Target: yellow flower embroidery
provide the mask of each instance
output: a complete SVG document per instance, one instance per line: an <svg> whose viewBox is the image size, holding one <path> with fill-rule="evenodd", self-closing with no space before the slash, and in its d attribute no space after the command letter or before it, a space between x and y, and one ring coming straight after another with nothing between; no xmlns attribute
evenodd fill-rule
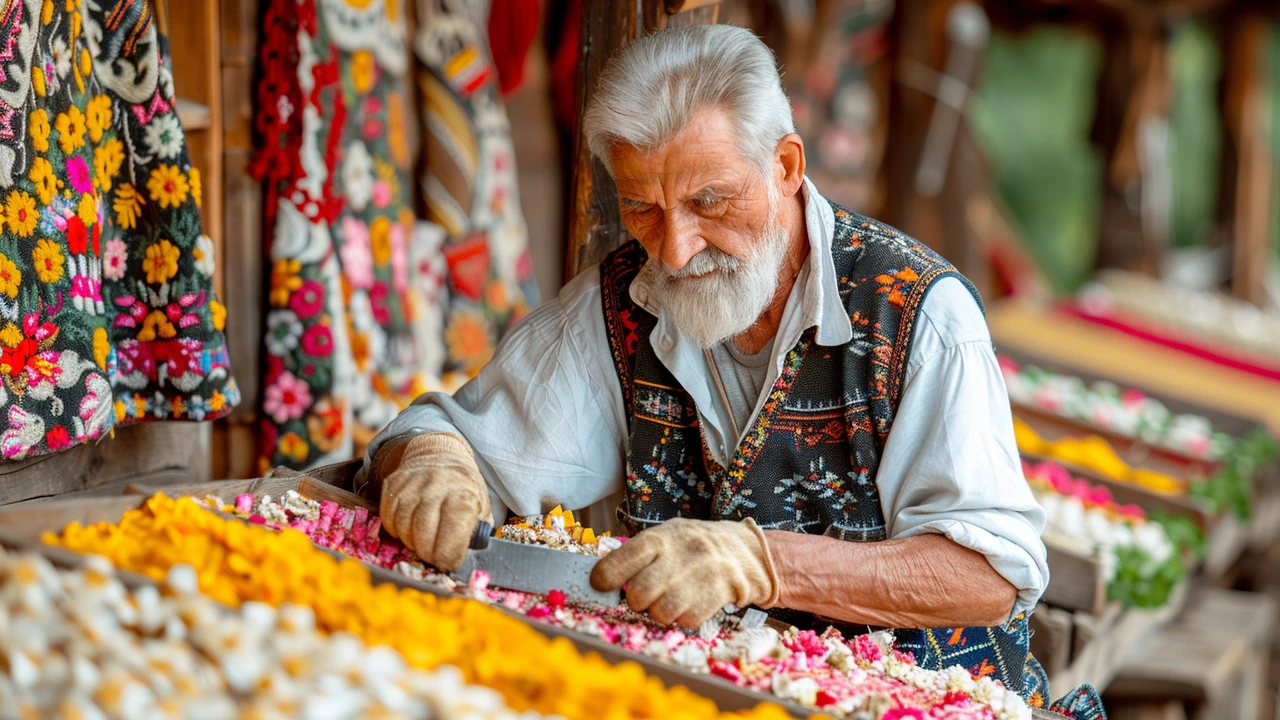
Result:
<svg viewBox="0 0 1280 720"><path fill-rule="evenodd" d="M287 305L292 294L302 286L302 280L299 275L301 268L300 262L295 259L281 259L274 263L271 276L269 298L272 305L278 307L283 307Z"/></svg>
<svg viewBox="0 0 1280 720"><path fill-rule="evenodd" d="M277 447L281 453L299 463L305 461L308 453L308 444L302 437L295 433L290 432L280 437Z"/></svg>
<svg viewBox="0 0 1280 720"><path fill-rule="evenodd" d="M38 276L41 281L47 283L53 283L58 281L63 277L65 260L62 251L54 241L43 237L38 242L32 254L33 262Z"/></svg>
<svg viewBox="0 0 1280 720"><path fill-rule="evenodd" d="M34 232L39 216L35 199L25 192L18 190L14 190L9 193L5 209L5 221L9 229L21 237L30 237Z"/></svg>
<svg viewBox="0 0 1280 720"><path fill-rule="evenodd" d="M49 205L57 192L59 182L49 161L43 157L36 156L33 160L28 176L35 186L41 205Z"/></svg>
<svg viewBox="0 0 1280 720"><path fill-rule="evenodd" d="M164 283L176 275L178 268L178 260L180 256L180 250L169 241L163 239L147 247L142 265L149 283Z"/></svg>
<svg viewBox="0 0 1280 720"><path fill-rule="evenodd" d="M93 193L87 193L81 197L77 210L77 214L86 227L91 227L97 220L97 211L98 207L97 198Z"/></svg>
<svg viewBox="0 0 1280 720"><path fill-rule="evenodd" d="M116 215L117 223L123 229L127 230L135 228L140 215L142 205L146 204L142 197L133 186L128 183L121 183L115 194L113 201L113 209Z"/></svg>
<svg viewBox="0 0 1280 720"><path fill-rule="evenodd" d="M147 184L150 198L158 203L162 209L172 207L176 208L187 199L189 192L189 185L185 176L176 166L162 164L151 171Z"/></svg>
<svg viewBox="0 0 1280 720"><path fill-rule="evenodd" d="M72 106L65 112L59 114L55 122L55 129L59 132L58 143L60 148L64 154L70 154L85 145L84 135L86 130L85 117L77 107Z"/></svg>
<svg viewBox="0 0 1280 720"><path fill-rule="evenodd" d="M34 90L39 97L45 97L47 92L45 76L42 68L37 66L32 69L32 82Z"/></svg>
<svg viewBox="0 0 1280 720"><path fill-rule="evenodd" d="M107 331L102 326L94 329L93 340L93 347L94 357L97 364L101 369L106 370L110 349L110 344Z"/></svg>
<svg viewBox="0 0 1280 720"><path fill-rule="evenodd" d="M0 292L11 298L16 298L19 288L21 280L21 273L14 262L4 254L0 254Z"/></svg>
<svg viewBox="0 0 1280 720"><path fill-rule="evenodd" d="M384 266L389 263L392 251L390 237L391 224L389 219L385 217L378 217L371 222L369 229L370 243L372 258L377 266Z"/></svg>
<svg viewBox="0 0 1280 720"><path fill-rule="evenodd" d="M94 163L94 186L103 191L109 191L112 186L112 181L119 171L124 159L123 144L117 139L113 138L108 140L100 146L94 149L93 157Z"/></svg>
<svg viewBox="0 0 1280 720"><path fill-rule="evenodd" d="M33 148L38 152L48 152L50 146L48 141L51 130L46 110L42 108L31 112L29 116L29 134L32 140Z"/></svg>
<svg viewBox="0 0 1280 720"><path fill-rule="evenodd" d="M210 309L211 320L215 329L220 331L224 330L227 313L225 306L216 300L212 300L209 305Z"/></svg>
<svg viewBox="0 0 1280 720"><path fill-rule="evenodd" d="M202 182L200 173L196 167L192 166L189 171L188 178L191 194L197 206L202 208Z"/></svg>
<svg viewBox="0 0 1280 720"><path fill-rule="evenodd" d="M107 95L99 95L89 101L86 108L86 122L91 140L96 143L101 141L105 130L111 127L112 119L112 101Z"/></svg>
<svg viewBox="0 0 1280 720"><path fill-rule="evenodd" d="M210 399L210 407L215 412L219 412L226 407L226 397L218 391L216 389Z"/></svg>
<svg viewBox="0 0 1280 720"><path fill-rule="evenodd" d="M9 322L0 332L0 343L9 348L15 348L22 342L24 336L20 328L15 323Z"/></svg>
<svg viewBox="0 0 1280 720"><path fill-rule="evenodd" d="M372 53L367 50L359 50L352 54L350 62L350 75L353 86L357 94L362 95L367 94L372 88L376 80L376 64Z"/></svg>
<svg viewBox="0 0 1280 720"><path fill-rule="evenodd" d="M163 311L153 310L143 321L142 328L136 336L139 341L147 342L155 340L158 336L167 339L176 337L176 330Z"/></svg>

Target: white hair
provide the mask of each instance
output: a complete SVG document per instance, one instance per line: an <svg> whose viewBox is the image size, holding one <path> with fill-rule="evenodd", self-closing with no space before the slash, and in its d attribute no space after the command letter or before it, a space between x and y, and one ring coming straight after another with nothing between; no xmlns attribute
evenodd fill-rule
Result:
<svg viewBox="0 0 1280 720"><path fill-rule="evenodd" d="M784 93L774 54L749 30L727 25L693 25L665 29L630 43L607 62L583 116L584 133L589 148L612 174L609 155L612 146L620 142L641 149L660 148L686 128L695 111L707 108L722 108L737 125L738 146L744 157L767 175L778 141L795 130L790 101Z"/></svg>

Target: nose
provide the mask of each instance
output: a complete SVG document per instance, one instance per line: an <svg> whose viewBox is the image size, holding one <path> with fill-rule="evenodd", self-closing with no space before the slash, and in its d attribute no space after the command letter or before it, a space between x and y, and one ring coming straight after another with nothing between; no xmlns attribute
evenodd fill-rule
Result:
<svg viewBox="0 0 1280 720"><path fill-rule="evenodd" d="M700 234L697 221L679 208L664 213L662 242L659 258L669 269L678 270L684 268L691 258L703 250L707 244Z"/></svg>

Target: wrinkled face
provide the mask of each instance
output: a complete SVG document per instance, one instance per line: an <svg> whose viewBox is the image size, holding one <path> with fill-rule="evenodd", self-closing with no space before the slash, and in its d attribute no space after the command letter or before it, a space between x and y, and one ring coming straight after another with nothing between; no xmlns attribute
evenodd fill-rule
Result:
<svg viewBox="0 0 1280 720"><path fill-rule="evenodd" d="M666 314L688 339L707 348L747 330L773 300L787 247L787 234L777 221L778 194L773 176L766 178L737 148L735 123L721 110L706 110L695 114L688 127L664 146L652 150L619 144L612 149L610 160L618 192L622 223L647 251L655 280L654 295Z"/></svg>

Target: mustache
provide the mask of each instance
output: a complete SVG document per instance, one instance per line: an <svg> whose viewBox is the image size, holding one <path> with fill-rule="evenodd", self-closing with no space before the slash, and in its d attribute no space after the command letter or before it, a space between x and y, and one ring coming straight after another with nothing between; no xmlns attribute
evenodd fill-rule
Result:
<svg viewBox="0 0 1280 720"><path fill-rule="evenodd" d="M696 277L715 271L722 271L726 273L734 273L740 271L744 266L744 261L725 252L713 246L709 246L691 258L684 267L677 270L671 269L661 263L657 263L658 274L665 279L674 280Z"/></svg>

